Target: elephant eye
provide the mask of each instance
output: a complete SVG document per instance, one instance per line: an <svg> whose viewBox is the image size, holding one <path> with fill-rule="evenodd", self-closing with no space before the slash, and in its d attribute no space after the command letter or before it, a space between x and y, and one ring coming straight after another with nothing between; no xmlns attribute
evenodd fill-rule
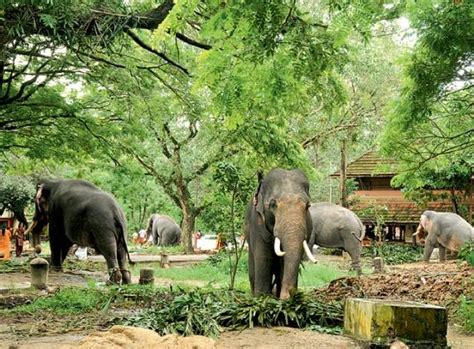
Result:
<svg viewBox="0 0 474 349"><path fill-rule="evenodd" d="M275 209L277 206L276 200L275 199L271 199L269 203L269 207L272 209Z"/></svg>

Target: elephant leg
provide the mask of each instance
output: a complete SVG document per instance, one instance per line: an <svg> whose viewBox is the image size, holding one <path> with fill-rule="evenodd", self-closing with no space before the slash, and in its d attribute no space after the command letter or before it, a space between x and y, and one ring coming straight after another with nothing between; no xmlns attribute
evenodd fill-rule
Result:
<svg viewBox="0 0 474 349"><path fill-rule="evenodd" d="M62 254L61 242L59 238L55 236L50 236L50 240L51 260L51 270L54 271L61 272L63 271L62 264L63 261Z"/></svg>
<svg viewBox="0 0 474 349"><path fill-rule="evenodd" d="M254 257L252 252L253 251L249 249L248 258L248 264L249 276L250 288L252 292L253 295L255 295L255 268Z"/></svg>
<svg viewBox="0 0 474 349"><path fill-rule="evenodd" d="M352 261L351 265L351 269L356 271L358 275L361 275L362 273L360 261L360 256L361 250L360 252L360 247L356 247L358 248L354 248L346 250L346 251L350 256Z"/></svg>
<svg viewBox="0 0 474 349"><path fill-rule="evenodd" d="M70 240L65 238L61 243L61 255L60 253L61 259L61 266L66 258L69 251L69 250L73 244Z"/></svg>
<svg viewBox="0 0 474 349"><path fill-rule="evenodd" d="M446 260L446 247L440 244L439 245L439 258L440 262L445 262Z"/></svg>
<svg viewBox="0 0 474 349"><path fill-rule="evenodd" d="M117 242L114 236L111 233L111 237L107 238L103 238L97 241L96 241L95 245L98 249L99 253L103 255L106 261L108 269L109 275L109 283L114 284L120 284L122 277L119 266L117 258Z"/></svg>
<svg viewBox="0 0 474 349"><path fill-rule="evenodd" d="M254 256L254 261L255 265L254 268L255 272L254 293L257 296L261 294L272 294L273 280L273 272L274 258L272 254L273 252L273 246L271 245L270 249L265 246L262 248L257 250ZM281 280L276 279L277 283L277 289L280 285L281 288Z"/></svg>
<svg viewBox="0 0 474 349"><path fill-rule="evenodd" d="M125 248L123 245L119 245L117 249L117 254L118 262L122 278L122 283L125 284L130 284L131 282L131 276L130 272L127 268L127 253Z"/></svg>
<svg viewBox="0 0 474 349"><path fill-rule="evenodd" d="M436 244L436 239L431 236L434 236L430 234L426 240L425 243L424 248L423 261L428 262L429 262L431 255Z"/></svg>

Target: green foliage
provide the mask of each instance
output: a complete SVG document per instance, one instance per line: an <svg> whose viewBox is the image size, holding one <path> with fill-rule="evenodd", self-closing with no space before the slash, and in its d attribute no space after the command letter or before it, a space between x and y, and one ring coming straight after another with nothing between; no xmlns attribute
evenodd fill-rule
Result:
<svg viewBox="0 0 474 349"><path fill-rule="evenodd" d="M49 296L36 299L33 303L16 307L12 311L20 313L23 312L32 313L48 311L61 315L65 315L90 311L100 309L107 303L108 297L108 292L93 288L85 289L70 287L66 287Z"/></svg>
<svg viewBox="0 0 474 349"><path fill-rule="evenodd" d="M395 184L402 187L414 197L420 196L424 189L451 189L464 190L464 195L468 196L467 192L474 162L474 152L472 110L472 75L468 67L472 65L472 38L474 34L474 14L472 2L466 1L457 2L442 1L436 2L410 3L407 10L412 26L419 36L415 48L405 61L405 80L400 99L394 101L389 114L388 123L380 140L383 151L393 157L401 160L400 175L395 178Z"/></svg>
<svg viewBox="0 0 474 349"><path fill-rule="evenodd" d="M197 289L186 292L182 289L174 290L172 295L173 299L164 299L151 309L147 310L125 321L125 324L149 328L154 330L161 334L176 333L186 335L198 334L207 336L216 337L219 333L221 326L235 328L244 328L258 326L289 326L301 328L308 326L318 326L331 329L341 326L343 311L341 304L328 304L319 302L302 293L297 293L287 301L283 301L270 296L252 297L246 294L236 292L216 291Z"/></svg>
<svg viewBox="0 0 474 349"><path fill-rule="evenodd" d="M383 257L385 264L390 265L409 263L420 261L423 253L423 247L403 244L397 244L385 243L378 247L374 245L370 247L363 250L362 256L367 257L372 257L379 256Z"/></svg>
<svg viewBox="0 0 474 349"><path fill-rule="evenodd" d="M129 325L153 329L161 335L173 333L189 336L190 335L201 335L213 337L217 337L219 333L220 328L216 318L221 310L223 304L216 301L212 294L207 291L197 290L185 291L179 288L169 295L171 299L167 298L159 299L156 306L139 314L125 321L125 325Z"/></svg>
<svg viewBox="0 0 474 349"><path fill-rule="evenodd" d="M456 319L459 324L462 324L462 328L469 334L474 334L474 300L468 296L464 295L460 296L461 301L459 307L456 314Z"/></svg>
<svg viewBox="0 0 474 349"><path fill-rule="evenodd" d="M463 245L458 254L458 259L460 259L468 262L469 265L474 266L474 242L468 242Z"/></svg>
<svg viewBox="0 0 474 349"><path fill-rule="evenodd" d="M29 265L14 259L10 260L3 260L3 258L0 262L0 274L7 273L15 273L22 272L24 273L29 272L30 268Z"/></svg>
<svg viewBox="0 0 474 349"><path fill-rule="evenodd" d="M30 179L26 177L14 176L10 176L0 172L0 215L6 208L17 215L20 214L20 217L15 217L20 219L24 218L23 213L25 209L31 202L35 194L35 188Z"/></svg>

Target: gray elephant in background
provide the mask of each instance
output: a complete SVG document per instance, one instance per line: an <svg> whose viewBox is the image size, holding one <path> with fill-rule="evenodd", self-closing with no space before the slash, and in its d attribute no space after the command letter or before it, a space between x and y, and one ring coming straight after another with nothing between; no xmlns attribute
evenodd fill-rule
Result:
<svg viewBox="0 0 474 349"><path fill-rule="evenodd" d="M431 255L436 244L439 243L439 257L440 261L446 261L446 249L453 251L458 252L463 244L467 242L474 241L474 228L460 216L454 213L444 212L437 212L428 210L423 212L420 219L420 223L417 230L414 235L418 235L425 230L428 234L425 241L423 259L425 262L429 262Z"/></svg>
<svg viewBox="0 0 474 349"><path fill-rule="evenodd" d="M30 230L34 236L38 236L45 226L49 224L49 239L51 251L51 262L53 269L60 270L70 247L74 244L86 247L92 247L106 258L111 283L131 283L131 276L127 266L127 258L131 263L127 245L127 231L124 213L112 195L108 194L89 182L82 180L48 180L39 183L35 199L35 212Z"/></svg>
<svg viewBox="0 0 474 349"><path fill-rule="evenodd" d="M356 270L359 274L361 273L360 258L362 246L361 242L364 238L365 232L364 226L356 214L348 209L332 203L324 202L320 203L313 203L309 210L312 220L312 231L309 243L310 249L315 244L322 247L333 248L342 248L351 256L352 262L352 268Z"/></svg>
<svg viewBox="0 0 474 349"><path fill-rule="evenodd" d="M164 215L154 214L150 217L147 229L147 242L149 238L152 235L154 245L165 246L171 245L175 245L179 244L181 236L181 229L171 217Z"/></svg>

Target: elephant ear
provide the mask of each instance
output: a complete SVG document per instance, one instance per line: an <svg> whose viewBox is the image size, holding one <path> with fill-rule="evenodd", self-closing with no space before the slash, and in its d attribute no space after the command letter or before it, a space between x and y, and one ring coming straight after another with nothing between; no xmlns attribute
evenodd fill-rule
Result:
<svg viewBox="0 0 474 349"><path fill-rule="evenodd" d="M44 184L39 184L35 198L35 201L39 206L41 202L49 199L50 193L50 188L49 188Z"/></svg>
<svg viewBox="0 0 474 349"><path fill-rule="evenodd" d="M261 191L262 187L263 174L260 170L258 173L258 178L259 184L256 192L253 198L253 204L263 221L264 222L265 222L264 209L264 201L263 196Z"/></svg>

